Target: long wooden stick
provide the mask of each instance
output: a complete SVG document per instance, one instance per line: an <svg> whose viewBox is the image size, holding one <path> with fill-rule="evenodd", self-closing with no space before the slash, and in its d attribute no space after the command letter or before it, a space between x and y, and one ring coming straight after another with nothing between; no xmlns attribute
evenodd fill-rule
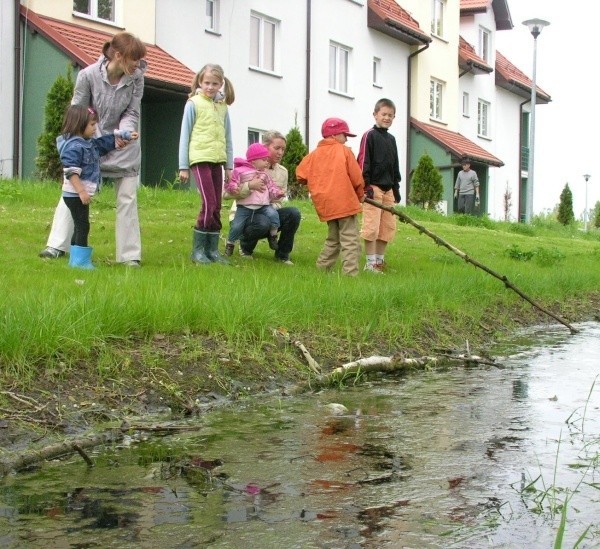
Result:
<svg viewBox="0 0 600 549"><path fill-rule="evenodd" d="M534 301L508 280L506 276L498 274L489 268L475 260L440 237L436 235L423 226L416 222L404 213L392 207L386 206L369 198L365 198L365 202L396 215L404 222L411 225L434 240L439 245L443 246L469 263L481 269L501 281L508 288L514 291L522 298L539 310L554 319L568 328L573 335L579 331L573 327L563 319L543 307Z"/></svg>

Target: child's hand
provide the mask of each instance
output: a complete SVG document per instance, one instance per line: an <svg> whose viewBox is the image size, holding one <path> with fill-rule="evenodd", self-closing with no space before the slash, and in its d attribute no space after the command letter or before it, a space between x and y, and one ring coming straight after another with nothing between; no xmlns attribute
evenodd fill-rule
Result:
<svg viewBox="0 0 600 549"><path fill-rule="evenodd" d="M189 177L189 170L187 169L181 169L179 172L179 179L182 183L186 183L188 181Z"/></svg>
<svg viewBox="0 0 600 549"><path fill-rule="evenodd" d="M248 188L251 190L257 190L261 192L262 192L266 189L266 185L262 179L261 177L257 176L255 178L251 180L248 184Z"/></svg>

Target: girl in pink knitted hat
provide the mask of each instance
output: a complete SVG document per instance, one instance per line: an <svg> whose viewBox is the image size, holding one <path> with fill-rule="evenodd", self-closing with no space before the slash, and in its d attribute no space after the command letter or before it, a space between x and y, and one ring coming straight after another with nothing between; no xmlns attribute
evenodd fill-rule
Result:
<svg viewBox="0 0 600 549"><path fill-rule="evenodd" d="M270 225L270 230L268 238L269 246L272 250L278 250L277 235L280 223L278 212L270 203L283 198L283 192L265 171L269 166L270 151L264 144L254 143L247 149L246 158L234 158L234 167L230 180L225 186L225 190L228 195L237 197L245 183L254 183L245 187L251 192L244 197L236 198L237 206L234 217L230 224L230 229L225 249L225 256L232 256L235 246L235 242L241 238L246 221L256 213L261 213L269 219ZM247 256L241 255L252 259L251 255Z"/></svg>

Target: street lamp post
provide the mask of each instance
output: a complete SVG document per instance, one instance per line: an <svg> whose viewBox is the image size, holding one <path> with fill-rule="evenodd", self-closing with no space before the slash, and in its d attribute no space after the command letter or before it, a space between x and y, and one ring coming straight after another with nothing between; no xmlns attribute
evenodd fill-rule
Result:
<svg viewBox="0 0 600 549"><path fill-rule="evenodd" d="M585 200L584 221L584 229L586 233L588 230L588 181L591 176L592 175L586 174L583 175L586 183L585 190Z"/></svg>
<svg viewBox="0 0 600 549"><path fill-rule="evenodd" d="M526 222L529 223L532 221L533 213L533 199L534 177L534 152L535 130L536 85L536 69L537 47L537 39L543 28L549 25L549 22L539 19L531 19L523 22L524 25L528 27L534 39L533 58L532 84L531 93L531 110L530 129L529 150L528 177L526 207Z"/></svg>

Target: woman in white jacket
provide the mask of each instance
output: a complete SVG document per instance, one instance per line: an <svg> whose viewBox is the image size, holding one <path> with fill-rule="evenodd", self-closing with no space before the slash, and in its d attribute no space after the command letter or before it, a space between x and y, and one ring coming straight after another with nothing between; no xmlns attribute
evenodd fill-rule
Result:
<svg viewBox="0 0 600 549"><path fill-rule="evenodd" d="M141 100L143 95L146 47L140 39L127 32L122 32L115 35L110 42L105 43L102 53L97 62L81 70L78 75L71 104L91 107L98 113L97 136L111 133L115 130L138 132ZM116 199L116 262L138 268L141 263L141 242L137 202L137 190L140 184L141 148L138 140L128 145L113 151L101 158L101 176L114 180ZM69 250L73 233L73 220L61 197L55 213L46 249L39 253L39 257L53 259L63 256Z"/></svg>

